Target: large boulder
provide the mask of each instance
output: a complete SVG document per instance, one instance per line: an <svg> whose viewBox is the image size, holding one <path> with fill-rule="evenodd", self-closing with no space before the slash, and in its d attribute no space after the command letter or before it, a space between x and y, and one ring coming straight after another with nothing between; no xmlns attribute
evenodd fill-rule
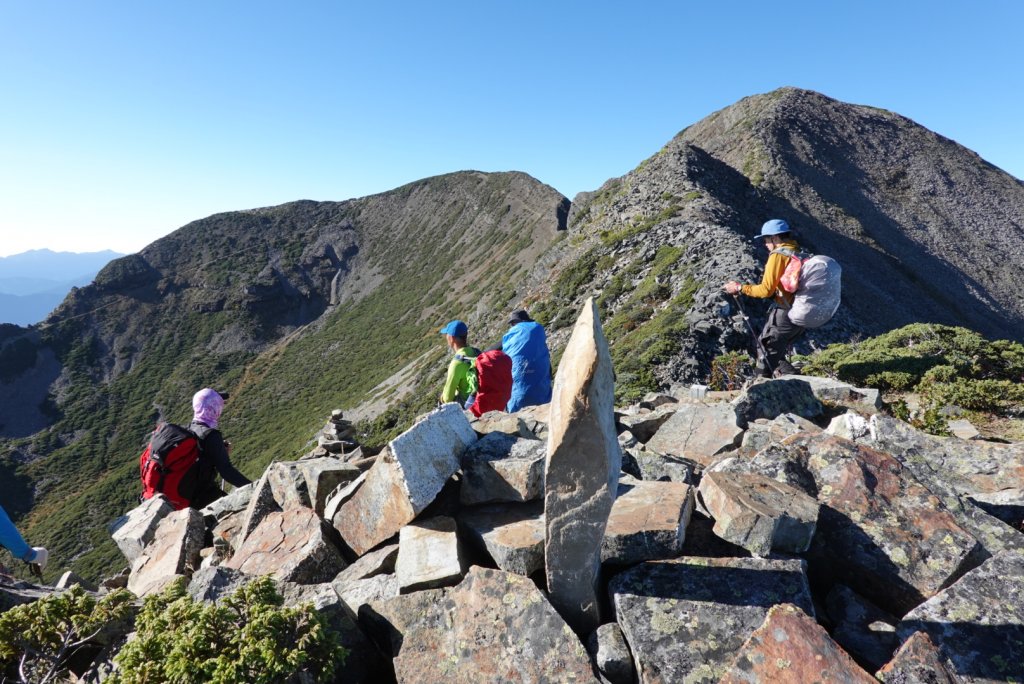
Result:
<svg viewBox="0 0 1024 684"><path fill-rule="evenodd" d="M245 540L262 522L271 513L283 510L275 497L271 480L272 464L264 472L258 481L252 484L252 489L245 509L236 530L232 530L230 543L236 550Z"/></svg>
<svg viewBox="0 0 1024 684"><path fill-rule="evenodd" d="M250 582L255 578L237 569L220 566L201 568L193 574L187 587L187 592L194 601L216 602L225 597L230 595Z"/></svg>
<svg viewBox="0 0 1024 684"><path fill-rule="evenodd" d="M755 454L772 444L781 443L785 438L800 432L807 432L816 433L821 431L820 427L806 419L791 413L785 413L771 420L759 419L749 424L740 444L740 451L745 454Z"/></svg>
<svg viewBox="0 0 1024 684"><path fill-rule="evenodd" d="M882 402L879 390L872 388L859 388L844 382L835 379L812 376L790 376L791 379L797 379L808 384L814 396L823 402L848 408L863 413L874 414L881 410Z"/></svg>
<svg viewBox="0 0 1024 684"><path fill-rule="evenodd" d="M399 544L392 544L377 549L362 556L340 572L335 578L335 582L345 582L364 579L383 574L390 574L394 572L399 550Z"/></svg>
<svg viewBox="0 0 1024 684"><path fill-rule="evenodd" d="M781 603L791 603L813 615L812 601L802 561L747 558L700 558L687 557L676 560L645 562L611 578L609 589L620 625L631 648L641 684L668 682L716 682L725 673L746 639L762 624L770 608Z"/></svg>
<svg viewBox="0 0 1024 684"><path fill-rule="evenodd" d="M715 521L714 532L724 539L747 549L755 556L766 557L772 552L804 553L809 547L815 531L819 508L816 500L797 488L756 473L709 472L703 475L698 491L705 508Z"/></svg>
<svg viewBox="0 0 1024 684"><path fill-rule="evenodd" d="M399 536L399 549L395 570L402 593L457 584L462 579L465 568L464 556L456 531L456 521L450 517L441 516L409 524L401 529Z"/></svg>
<svg viewBox="0 0 1024 684"><path fill-rule="evenodd" d="M280 462L272 464L266 472L274 499L283 510L299 506L313 508L319 516L324 514L327 497L340 485L354 480L362 473L356 466L332 457L324 457L291 462Z"/></svg>
<svg viewBox="0 0 1024 684"><path fill-rule="evenodd" d="M330 530L326 523L310 508L299 507L281 512L271 513L245 540L231 559L223 565L253 575L269 575L278 580L307 584L330 582L346 565L338 549L330 540Z"/></svg>
<svg viewBox="0 0 1024 684"><path fill-rule="evenodd" d="M763 624L749 636L725 675L719 680L720 684L774 684L781 681L794 682L810 682L833 681L849 684L877 684L877 680L859 667L849 655L829 637L828 633L801 609L790 603L771 607Z"/></svg>
<svg viewBox="0 0 1024 684"><path fill-rule="evenodd" d="M155 531L153 542L146 546L133 564L127 587L131 592L140 597L160 592L178 576L188 577L199 567L199 554L202 548L206 530L203 516L196 510L188 508L169 514L161 520Z"/></svg>
<svg viewBox="0 0 1024 684"><path fill-rule="evenodd" d="M893 613L902 614L938 592L969 569L977 540L961 526L930 490L924 486L892 456L863 445L839 438L821 435L792 437L787 448L804 452L807 466L815 480L820 508L818 527L811 550L812 568L826 577L839 580Z"/></svg>
<svg viewBox="0 0 1024 684"><path fill-rule="evenodd" d="M739 444L744 430L737 424L735 412L730 405L723 403L708 404L696 402L679 405L677 409L646 444L648 450L663 454L685 457L704 465L710 464L716 455L734 448Z"/></svg>
<svg viewBox="0 0 1024 684"><path fill-rule="evenodd" d="M636 413L618 416L618 423L623 430L627 430L633 434L639 442L646 444L662 426L678 409L678 404L667 404L652 410L641 410Z"/></svg>
<svg viewBox="0 0 1024 684"><path fill-rule="evenodd" d="M596 682L587 653L580 641L530 580L516 574L474 567L457 587L425 591L374 604L373 611L390 633L396 678L399 684L442 681L451 684L500 684L545 682Z"/></svg>
<svg viewBox="0 0 1024 684"><path fill-rule="evenodd" d="M110 524L109 530L114 541L130 564L134 563L141 554L145 546L152 542L158 525L165 517L174 512L173 508L170 503L163 495L157 494L144 502L128 513Z"/></svg>
<svg viewBox="0 0 1024 684"><path fill-rule="evenodd" d="M358 617L363 606L372 605L399 596L400 592L398 580L394 574L381 574L365 578L350 580L336 580L331 584L346 610L354 619Z"/></svg>
<svg viewBox="0 0 1024 684"><path fill-rule="evenodd" d="M525 439L499 432L489 433L465 451L461 459L463 478L460 491L460 502L465 505L499 502L524 502L542 498L544 491L544 465L546 454L546 444L540 440Z"/></svg>
<svg viewBox="0 0 1024 684"><path fill-rule="evenodd" d="M937 647L942 657L952 663L954 669L967 682L1003 682L1024 680L1024 553L1010 551L995 556L965 575L952 585L905 615L897 630L901 639L908 639L917 632L926 632Z"/></svg>
<svg viewBox="0 0 1024 684"><path fill-rule="evenodd" d="M750 423L760 418L773 419L785 413L791 413L806 418L814 418L823 414L823 407L806 378L790 378L770 380L760 380L748 388L732 402L735 412L737 423L744 428Z"/></svg>
<svg viewBox="0 0 1024 684"><path fill-rule="evenodd" d="M671 482L647 482L629 478L619 482L618 493L610 514L601 548L601 563L627 565L649 560L673 558L681 553L686 531L694 506L693 488L686 484Z"/></svg>
<svg viewBox="0 0 1024 684"><path fill-rule="evenodd" d="M601 327L596 304L592 298L586 301L565 349L555 379L549 413L549 428L545 491L545 548L547 585L552 603L578 633L589 633L600 624L597 590L602 541L616 492L621 463L621 454L614 423L614 374L608 346Z"/></svg>
<svg viewBox="0 0 1024 684"><path fill-rule="evenodd" d="M459 469L462 453L478 439L458 404L452 402L420 418L411 428L391 442L385 458L380 457L366 475L366 479L347 502L342 505L333 518L334 525L344 540L357 555L361 555L394 535L428 506L441 491L447 480Z"/></svg>
<svg viewBox="0 0 1024 684"><path fill-rule="evenodd" d="M500 569L522 575L531 575L544 567L544 549L545 531L542 501L523 504L492 504L464 509L458 516L460 530L470 542L485 550Z"/></svg>

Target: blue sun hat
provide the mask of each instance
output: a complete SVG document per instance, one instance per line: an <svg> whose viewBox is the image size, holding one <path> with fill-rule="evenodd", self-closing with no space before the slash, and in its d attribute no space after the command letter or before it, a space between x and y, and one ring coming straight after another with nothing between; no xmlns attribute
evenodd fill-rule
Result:
<svg viewBox="0 0 1024 684"><path fill-rule="evenodd" d="M456 337L465 338L468 333L468 327L462 320L452 320L444 327L438 331L442 334L450 335Z"/></svg>
<svg viewBox="0 0 1024 684"><path fill-rule="evenodd" d="M790 226L785 220L777 219L771 219L763 224L758 238L762 238L791 232Z"/></svg>

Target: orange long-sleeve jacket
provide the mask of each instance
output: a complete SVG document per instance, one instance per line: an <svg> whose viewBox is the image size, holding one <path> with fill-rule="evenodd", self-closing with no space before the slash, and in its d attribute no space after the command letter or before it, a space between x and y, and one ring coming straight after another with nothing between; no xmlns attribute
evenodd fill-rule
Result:
<svg viewBox="0 0 1024 684"><path fill-rule="evenodd" d="M765 268L761 284L743 284L741 290L742 294L757 298L773 298L776 303L785 308L789 308L792 304L794 294L783 291L780 287L780 281L790 260L788 256L784 254L774 252L769 255ZM795 252L799 252L799 248L796 242L792 240L787 240L774 249L787 248Z"/></svg>

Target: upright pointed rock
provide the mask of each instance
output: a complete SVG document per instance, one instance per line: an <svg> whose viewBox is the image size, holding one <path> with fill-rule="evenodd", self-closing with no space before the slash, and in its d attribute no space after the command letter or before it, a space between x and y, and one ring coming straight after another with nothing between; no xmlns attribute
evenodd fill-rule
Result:
<svg viewBox="0 0 1024 684"><path fill-rule="evenodd" d="M545 545L546 575L551 602L567 622L579 633L590 633L600 624L597 593L601 546L609 516L615 497L621 460L614 419L614 379L611 359L599 319L596 305L592 298L586 301L564 352L555 380L550 410L545 492Z"/></svg>

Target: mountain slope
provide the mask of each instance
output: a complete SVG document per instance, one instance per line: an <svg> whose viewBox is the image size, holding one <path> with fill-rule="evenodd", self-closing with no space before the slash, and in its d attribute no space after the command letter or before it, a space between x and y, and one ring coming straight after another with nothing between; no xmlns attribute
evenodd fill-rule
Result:
<svg viewBox="0 0 1024 684"><path fill-rule="evenodd" d="M465 172L424 180L384 194L340 203L298 202L278 207L217 215L188 225L136 254L110 263L91 286L74 291L39 331L11 331L2 352L21 392L49 386L50 400L37 410L52 426L29 436L17 423L0 428L13 439L0 466L9 475L2 484L4 501L20 512L31 508L27 534L88 575L97 575L118 557L103 528L138 496L137 459L143 437L159 415L182 423L190 419L190 396L198 387L213 386L232 392L222 428L234 444L233 456L243 472L258 473L271 459L296 457L331 408L352 405L405 361L417 357L440 368L442 353L436 329L453 316L473 319L473 311L502 311L508 299L502 284L520 280L533 256L558 237L568 202L555 191L525 175ZM53 356L57 364L39 363Z"/></svg>

